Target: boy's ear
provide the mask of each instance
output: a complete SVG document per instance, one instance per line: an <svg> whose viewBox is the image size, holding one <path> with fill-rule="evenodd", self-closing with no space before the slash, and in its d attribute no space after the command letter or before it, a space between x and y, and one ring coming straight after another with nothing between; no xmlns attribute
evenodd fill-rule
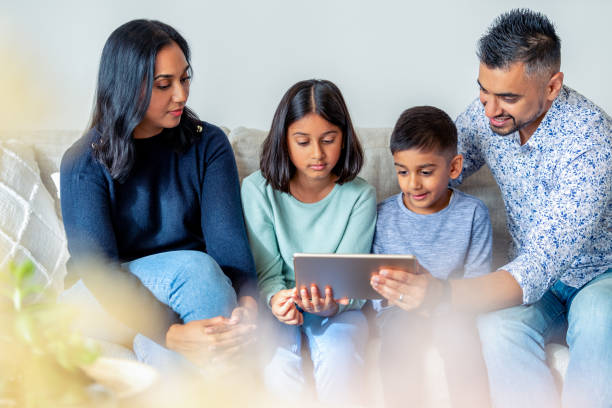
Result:
<svg viewBox="0 0 612 408"><path fill-rule="evenodd" d="M457 154L451 159L450 164L450 169L449 176L452 180L458 178L462 171L463 160L463 156L461 154Z"/></svg>

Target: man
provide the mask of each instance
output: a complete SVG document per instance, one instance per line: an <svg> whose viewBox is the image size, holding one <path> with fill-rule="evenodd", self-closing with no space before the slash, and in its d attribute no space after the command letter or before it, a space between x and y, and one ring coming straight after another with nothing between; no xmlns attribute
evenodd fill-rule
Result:
<svg viewBox="0 0 612 408"><path fill-rule="evenodd" d="M557 407L604 407L612 402L612 176L612 119L602 110L578 93L563 85L563 74L560 70L560 42L550 21L543 15L527 10L514 10L500 16L478 43L480 97L457 120L460 153L464 155L464 178L488 164L503 194L513 245L512 261L491 274L472 279L440 281L427 274L417 275L395 270L374 279L379 292L399 299L394 303L407 310L446 301L454 308L478 312L495 311L480 318L479 326L493 403L497 407ZM559 331L565 332L570 351L570 360L561 398L556 389L552 375L545 362L544 345Z"/></svg>

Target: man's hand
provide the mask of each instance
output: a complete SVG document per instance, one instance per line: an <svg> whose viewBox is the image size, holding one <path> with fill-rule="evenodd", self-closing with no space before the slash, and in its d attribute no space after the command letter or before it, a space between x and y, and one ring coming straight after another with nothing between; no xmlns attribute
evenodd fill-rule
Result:
<svg viewBox="0 0 612 408"><path fill-rule="evenodd" d="M391 269L387 268L381 270L372 276L370 282L373 289L383 296L390 304L395 305L407 311L414 310L423 307L427 309L436 305L441 301L444 294L444 283L437 279L427 272L418 274L399 269Z"/></svg>

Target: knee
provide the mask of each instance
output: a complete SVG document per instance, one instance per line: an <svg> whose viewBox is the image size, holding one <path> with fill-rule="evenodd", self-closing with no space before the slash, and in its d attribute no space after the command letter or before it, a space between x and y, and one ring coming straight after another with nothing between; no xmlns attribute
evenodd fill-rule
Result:
<svg viewBox="0 0 612 408"><path fill-rule="evenodd" d="M175 310L180 310L179 314L185 322L210 318L217 316L228 316L237 304L236 293L229 278L223 272L217 263L207 254L196 251L178 251L175 255L176 274L173 282L170 303Z"/></svg>
<svg viewBox="0 0 612 408"><path fill-rule="evenodd" d="M231 288L231 281L223 272L220 267L212 257L205 253L198 251L178 251L173 255L177 266L176 278L178 283L182 285L189 284L197 285L199 287L210 288L215 290Z"/></svg>

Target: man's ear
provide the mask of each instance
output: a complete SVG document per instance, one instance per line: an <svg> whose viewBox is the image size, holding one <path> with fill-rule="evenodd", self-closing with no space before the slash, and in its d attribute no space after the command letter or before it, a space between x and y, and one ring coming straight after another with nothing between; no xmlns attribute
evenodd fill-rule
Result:
<svg viewBox="0 0 612 408"><path fill-rule="evenodd" d="M449 176L452 180L458 178L462 171L463 160L463 156L461 154L457 154L451 159L450 164L450 169Z"/></svg>
<svg viewBox="0 0 612 408"><path fill-rule="evenodd" d="M546 97L548 101L552 102L558 95L563 85L564 74L561 72L556 72L550 79L547 84L546 89Z"/></svg>

